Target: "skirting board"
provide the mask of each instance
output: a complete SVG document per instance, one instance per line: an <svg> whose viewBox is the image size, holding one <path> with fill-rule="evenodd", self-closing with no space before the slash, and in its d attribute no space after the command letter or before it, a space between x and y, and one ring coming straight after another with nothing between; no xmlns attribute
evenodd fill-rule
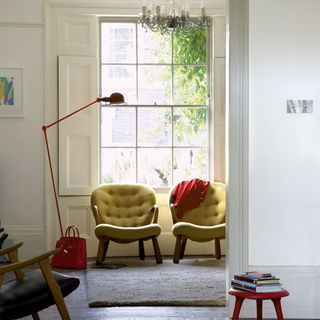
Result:
<svg viewBox="0 0 320 320"><path fill-rule="evenodd" d="M38 226L4 226L6 234L7 232L10 238L15 242L13 243L24 242L23 246L19 249L19 256L21 260L30 258L38 255L46 251L46 239L45 234L44 227Z"/></svg>
<svg viewBox="0 0 320 320"><path fill-rule="evenodd" d="M281 299L282 308L285 319L295 318L296 319L320 319L320 306L318 293L320 285L320 266L269 266L251 265L248 270L255 270L269 272L279 277L283 287L289 291L290 295L288 297ZM240 316L247 318L256 318L256 306L255 301L245 300L242 307ZM265 301L263 304L263 318L276 318L274 307L271 301ZM229 302L233 307L234 303L234 297L229 297Z"/></svg>

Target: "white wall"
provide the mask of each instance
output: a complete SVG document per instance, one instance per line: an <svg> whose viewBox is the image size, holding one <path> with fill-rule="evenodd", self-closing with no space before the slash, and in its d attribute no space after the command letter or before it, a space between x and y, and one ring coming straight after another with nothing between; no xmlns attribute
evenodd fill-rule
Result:
<svg viewBox="0 0 320 320"><path fill-rule="evenodd" d="M249 260L249 264L306 265L320 265L319 247L320 239L320 198L318 193L320 177L320 150L319 146L320 130L320 24L319 16L320 0L252 0L250 4L250 85L251 98L250 107L250 165ZM310 114L286 114L286 99L314 99L314 112Z"/></svg>
<svg viewBox="0 0 320 320"><path fill-rule="evenodd" d="M0 36L1 40L0 59L0 67L23 67L23 100L24 118L0 118L0 218L10 236L16 241L23 240L25 244L23 252L27 255L37 253L45 248L44 222L44 147L41 127L43 123L44 97L44 70L43 19L42 0L24 1L12 1L0 0Z"/></svg>
<svg viewBox="0 0 320 320"><path fill-rule="evenodd" d="M316 293L319 287L320 259L319 249L320 239L320 199L319 194L320 168L320 150L319 146L320 130L320 22L319 18L320 0L249 0L249 174L249 269L268 270L279 276L284 287L289 290L290 296L282 301L285 318L320 318L320 300ZM312 99L314 103L314 110L312 114L286 114L286 99ZM248 309L242 314L248 317L255 317L255 304L246 303ZM274 309L271 303L264 306L265 317L275 317Z"/></svg>

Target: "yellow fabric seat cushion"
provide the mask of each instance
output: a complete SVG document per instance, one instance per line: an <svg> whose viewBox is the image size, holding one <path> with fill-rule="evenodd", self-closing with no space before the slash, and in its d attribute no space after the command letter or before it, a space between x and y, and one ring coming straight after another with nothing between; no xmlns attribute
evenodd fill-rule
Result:
<svg viewBox="0 0 320 320"><path fill-rule="evenodd" d="M159 236L161 232L161 226L156 223L152 223L147 225L135 227L125 227L117 226L109 224L100 224L95 227L95 233L98 239L102 238L112 240L116 242L127 242L136 241L136 240L149 238L153 236Z"/></svg>
<svg viewBox="0 0 320 320"><path fill-rule="evenodd" d="M194 241L201 242L210 241L217 238L221 239L225 239L225 231L226 225L225 223L219 224L212 226L203 226L186 222L176 222L172 227L172 232L175 237L180 235Z"/></svg>

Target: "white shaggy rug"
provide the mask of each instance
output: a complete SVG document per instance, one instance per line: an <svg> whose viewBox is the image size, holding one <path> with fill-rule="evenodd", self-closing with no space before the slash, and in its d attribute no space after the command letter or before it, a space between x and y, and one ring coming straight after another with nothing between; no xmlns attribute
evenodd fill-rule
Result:
<svg viewBox="0 0 320 320"><path fill-rule="evenodd" d="M181 260L179 264L173 264L172 260L164 259L162 264L156 264L155 260L151 257L141 261L137 258L120 258L106 259L112 268L96 268L88 267L87 272L87 277L88 299L90 307L123 306L209 306L225 306L225 301L226 284L225 275L225 259L218 260L211 258L192 259L188 258ZM118 265L126 265L119 268L113 268Z"/></svg>

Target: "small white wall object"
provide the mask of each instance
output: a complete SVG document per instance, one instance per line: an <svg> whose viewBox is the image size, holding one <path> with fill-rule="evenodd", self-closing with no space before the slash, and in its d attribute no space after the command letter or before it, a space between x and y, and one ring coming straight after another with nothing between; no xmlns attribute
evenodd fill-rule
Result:
<svg viewBox="0 0 320 320"><path fill-rule="evenodd" d="M287 100L287 113L312 113L313 111L313 100Z"/></svg>

